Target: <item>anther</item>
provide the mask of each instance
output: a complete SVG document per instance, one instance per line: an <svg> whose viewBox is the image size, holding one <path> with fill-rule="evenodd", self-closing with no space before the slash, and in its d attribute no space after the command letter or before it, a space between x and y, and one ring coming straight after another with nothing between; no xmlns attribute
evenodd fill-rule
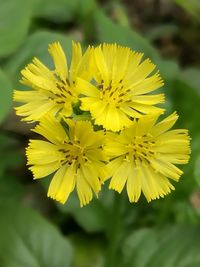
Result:
<svg viewBox="0 0 200 267"><path fill-rule="evenodd" d="M67 83L69 87L70 85L69 79L66 79L66 83Z"/></svg>
<svg viewBox="0 0 200 267"><path fill-rule="evenodd" d="M118 96L120 97L124 96L124 93L122 93Z"/></svg>

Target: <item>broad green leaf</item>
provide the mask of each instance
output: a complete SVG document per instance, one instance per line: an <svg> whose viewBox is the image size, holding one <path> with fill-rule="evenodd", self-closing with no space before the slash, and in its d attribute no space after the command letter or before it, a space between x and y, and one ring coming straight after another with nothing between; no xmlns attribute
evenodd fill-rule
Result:
<svg viewBox="0 0 200 267"><path fill-rule="evenodd" d="M194 191L190 197L190 202L184 200L180 201L176 201L173 206L174 216L175 214L176 223L181 224L199 224L200 214L200 209L191 204L192 200L193 199L195 198L195 193Z"/></svg>
<svg viewBox="0 0 200 267"><path fill-rule="evenodd" d="M73 201L71 197L69 201L66 205L67 206L62 206L60 207L61 211L63 211L67 213L70 213L76 221L85 231L90 232L97 232L101 231L106 228L105 227L105 218L107 214L106 209L102 206L101 202L97 200L93 200L91 203L86 206L82 208L80 208L80 204L79 204L77 199ZM77 205L72 207L72 205L77 201Z"/></svg>
<svg viewBox="0 0 200 267"><path fill-rule="evenodd" d="M68 240L61 236L61 235L56 228L31 209L14 205L0 205L1 209L0 230L1 228L0 239L0 258L1 266L6 267L66 267L71 266L72 254L72 248Z"/></svg>
<svg viewBox="0 0 200 267"><path fill-rule="evenodd" d="M197 20L200 21L199 15L200 13L200 1L198 0L174 0L175 2L189 13Z"/></svg>
<svg viewBox="0 0 200 267"><path fill-rule="evenodd" d="M63 212L67 214L71 214L76 221L85 231L90 232L98 232L103 230L107 227L107 223L109 216L109 212L111 204L112 206L113 196L113 192L109 190L107 190L106 186L101 190L104 191L100 193L98 199L94 198L89 204L82 208L81 209L80 204L76 193L74 192L70 197L68 201L65 205L58 204L58 208Z"/></svg>
<svg viewBox="0 0 200 267"><path fill-rule="evenodd" d="M23 192L24 194L24 186L20 183L19 178L22 178L17 175L16 170L20 168L23 165L24 161L24 156L22 151L20 150L19 152L19 146L18 141L4 133L0 133L0 204L7 202L14 203L19 202L22 197Z"/></svg>
<svg viewBox="0 0 200 267"><path fill-rule="evenodd" d="M0 123L5 119L9 112L11 108L12 104L12 84L6 74L0 69L0 96L1 94L0 101Z"/></svg>
<svg viewBox="0 0 200 267"><path fill-rule="evenodd" d="M197 183L200 189L200 152L198 156L195 160L194 171L194 176Z"/></svg>
<svg viewBox="0 0 200 267"><path fill-rule="evenodd" d="M56 0L40 0L36 6L35 11L35 16L38 17L46 18L56 22L63 22L72 20L75 14L77 6L78 1L76 0L72 1L60 0L54 1Z"/></svg>
<svg viewBox="0 0 200 267"><path fill-rule="evenodd" d="M177 34L177 33L179 29L176 25L172 24L159 24L157 25L156 25L151 29L147 32L146 36L148 39L152 41L155 40L164 36L167 36Z"/></svg>
<svg viewBox="0 0 200 267"><path fill-rule="evenodd" d="M0 174L4 172L3 171L10 167L14 168L17 167L22 166L20 165L24 164L24 151L22 151L20 146L18 140L16 139L12 136L7 134L2 131L2 133L0 133L0 152L1 150L0 157Z"/></svg>
<svg viewBox="0 0 200 267"><path fill-rule="evenodd" d="M174 226L172 227L167 227L160 229L144 229L133 232L127 239L123 247L123 251L125 262L125 267L176 267L195 267L200 266L200 255L199 251L200 243L200 231L199 227L183 226Z"/></svg>
<svg viewBox="0 0 200 267"><path fill-rule="evenodd" d="M109 18L100 10L97 10L94 15L94 19L96 23L97 33L97 37L98 41L111 43L115 42L121 45L127 46L134 50L144 53L144 58L149 57L157 66L161 73L162 77L164 81L168 80L168 81L172 80L176 77L179 70L177 63L171 60L167 60L161 59L158 53L155 48L151 45L149 41L133 30L127 27L116 24Z"/></svg>
<svg viewBox="0 0 200 267"><path fill-rule="evenodd" d="M87 15L94 9L96 1L94 0L83 0L85 1L79 0L67 0L69 1L63 0L38 0L38 2L35 9L35 14L33 14L37 17L45 18L51 21L53 21L57 23L61 23L76 20L76 22L79 22L79 20Z"/></svg>
<svg viewBox="0 0 200 267"><path fill-rule="evenodd" d="M32 11L33 7L32 2L31 0L28 1L24 0L0 0L0 37L0 57L5 57L9 55L15 51L23 42L27 34L29 28Z"/></svg>
<svg viewBox="0 0 200 267"><path fill-rule="evenodd" d="M159 70L162 78L163 78L165 84L167 85L166 83L175 79L179 73L179 67L177 63L177 62L170 60L163 59L159 59L156 63Z"/></svg>
<svg viewBox="0 0 200 267"><path fill-rule="evenodd" d="M15 54L7 64L5 67L5 69L10 76L13 80L16 88L25 88L21 86L19 86L20 72L25 66L27 64L31 61L33 57L37 57L38 58L45 64L49 67L53 67L52 60L48 52L48 45L53 42L58 41L60 42L63 48L66 53L68 58L70 58L71 54L71 38L64 35L56 32L44 31L39 31L30 36L26 41L17 54Z"/></svg>
<svg viewBox="0 0 200 267"><path fill-rule="evenodd" d="M115 42L121 45L127 46L136 51L144 53L145 58L149 57L157 66L161 73L162 78L166 81L166 80L170 81L175 79L179 72L179 67L177 62L171 60L163 59L160 57L157 51L147 39L132 29L119 25L115 23L100 10L96 10L94 15L94 19L96 24L97 32L97 38L99 42L106 42L111 43Z"/></svg>
<svg viewBox="0 0 200 267"><path fill-rule="evenodd" d="M130 20L130 16L128 15L128 11L126 6L122 3L119 1L113 1L112 3L111 1L107 7L108 11L109 9L111 10L111 14L113 14L116 22L120 25L127 27L131 27Z"/></svg>
<svg viewBox="0 0 200 267"><path fill-rule="evenodd" d="M17 174L16 176L8 174L9 173L1 174L0 172L0 205L1 205L6 202L7 203L11 203L11 204L19 202L22 198L24 191L24 187L18 180ZM1 214L0 217L1 219Z"/></svg>
<svg viewBox="0 0 200 267"><path fill-rule="evenodd" d="M159 57L157 52L152 46L146 39L136 32L127 27L122 26L116 24L109 18L100 10L96 10L94 14L94 19L96 24L98 41L111 43L115 42L121 45L127 46L136 51L145 53L145 57L149 57L153 60L157 60Z"/></svg>
<svg viewBox="0 0 200 267"><path fill-rule="evenodd" d="M200 68L189 67L189 68L184 69L180 74L179 79L183 81L191 87L195 89L198 93L199 95L200 93Z"/></svg>
<svg viewBox="0 0 200 267"><path fill-rule="evenodd" d="M73 266L80 267L102 267L106 265L103 265L103 253L104 251L102 241L100 237L96 237L88 235L83 235L79 233L70 236L70 239L74 247L74 251Z"/></svg>
<svg viewBox="0 0 200 267"><path fill-rule="evenodd" d="M65 205L57 205L60 211L67 215L71 215L75 220L81 228L82 227L87 233L104 232L109 236L111 232L114 227L118 227L124 225L127 227L132 226L133 221L135 221L137 213L136 207L128 201L127 193L125 192L119 195L118 193L108 189L108 183L106 183L99 194L98 199L94 198L89 204L82 208L80 208L79 201L76 194L74 193L71 195L68 201ZM116 216L119 221L116 223ZM118 235L121 236L122 232Z"/></svg>
<svg viewBox="0 0 200 267"><path fill-rule="evenodd" d="M186 83L186 82L179 79L179 80L174 81L173 85L169 89L172 100L173 106L174 109L178 111L180 117L177 124L178 125L184 128L188 128L190 130L190 134L194 137L199 135L200 124L199 115L199 110L200 96L197 91L191 85ZM193 140L192 144L195 141Z"/></svg>
<svg viewBox="0 0 200 267"><path fill-rule="evenodd" d="M200 133L199 128L200 130L199 110L200 96L197 91L185 82L180 80L175 80L168 89L170 96L172 105L172 109L177 111L180 116L174 128L181 128L189 130L189 134L191 138L191 157L188 164L180 167L184 171L184 175L181 178L181 183L177 184L176 189L176 196L182 195L182 198L190 195L195 188L196 184L194 182L194 173L195 163L197 158L200 154L200 142L199 144Z"/></svg>
<svg viewBox="0 0 200 267"><path fill-rule="evenodd" d="M96 0L83 0L85 1L80 0L76 0L77 2L77 14L78 16L74 18L77 18L79 15L81 19L89 20L88 19L88 15L90 16L96 7Z"/></svg>

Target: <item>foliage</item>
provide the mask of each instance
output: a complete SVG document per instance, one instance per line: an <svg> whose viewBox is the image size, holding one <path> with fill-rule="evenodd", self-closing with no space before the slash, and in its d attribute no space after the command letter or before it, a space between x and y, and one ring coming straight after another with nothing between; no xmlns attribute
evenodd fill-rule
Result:
<svg viewBox="0 0 200 267"><path fill-rule="evenodd" d="M185 60L192 51L186 51L184 45L185 37L182 22L172 18L169 25L162 16L155 21L148 20L148 10L146 6L146 20L142 21L140 25L146 25L141 29L135 30L132 24L131 15L127 15L129 9L134 13L137 9L137 4L123 4L119 1L107 1L103 4L94 0L59 0L55 1L39 0L10 0L6 1L0 0L0 84L1 88L0 109L0 221L0 265L4 267L35 266L65 267L69 266L82 267L120 266L149 267L163 266L168 267L196 267L200 265L199 251L200 229L200 195L199 191L200 181L200 124L199 115L200 93L199 89L200 73L199 63L196 59L192 62ZM166 103L168 110L177 110L180 115L179 127L188 128L192 139L192 156L189 164L183 168L185 174L180 183L175 185L176 190L164 199L147 204L143 199L137 204L130 204L125 194L118 195L114 192L104 191L89 205L81 209L76 198L73 193L66 205L56 204L45 196L46 181L32 182L32 178L25 165L24 150L30 136L25 127L21 128L12 108L12 92L14 88L25 90L25 86L19 85L20 71L35 55L49 66L53 66L47 51L48 44L54 41L60 41L66 53L70 57L72 39L80 41L84 44L96 44L101 42L118 43L144 53L145 57L149 57L157 64L165 83L164 90L167 96ZM171 8L176 10L189 21L187 28L195 43L199 27L199 1L176 0L167 1ZM178 49L184 52L184 60L179 56L179 52L167 56L162 56L162 48L160 43L165 42L165 47L170 47L174 45L172 36L181 41Z"/></svg>

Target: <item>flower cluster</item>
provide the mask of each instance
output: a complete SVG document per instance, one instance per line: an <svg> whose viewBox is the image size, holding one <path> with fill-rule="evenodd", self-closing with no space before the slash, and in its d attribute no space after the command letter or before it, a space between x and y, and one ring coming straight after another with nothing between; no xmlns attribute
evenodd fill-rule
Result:
<svg viewBox="0 0 200 267"><path fill-rule="evenodd" d="M115 44L103 44L96 47L90 47L83 53L80 44L72 42L72 59L69 67L64 51L59 43L54 43L49 46L49 52L54 61L55 69L51 70L36 58L22 70L22 83L32 89L25 91L14 90L14 100L22 105L16 106L16 113L25 121L38 123L33 130L44 138L44 140L30 140L26 152L29 168L32 172L35 180L53 174L48 192L48 196L62 203L66 202L71 192L76 188L81 206L88 204L92 200L94 192L97 196L105 180L110 179L109 189L113 189L120 193L126 185L129 202L137 202L142 192L148 201L164 196L174 189L171 180L178 181L183 172L174 164L185 164L189 161L190 147L190 140L187 130L183 129L170 130L179 116L175 112L163 120L158 119L165 110L157 105L164 102L164 94L154 92L164 85L159 73L155 70L156 66L148 59L143 60L143 54Z"/></svg>

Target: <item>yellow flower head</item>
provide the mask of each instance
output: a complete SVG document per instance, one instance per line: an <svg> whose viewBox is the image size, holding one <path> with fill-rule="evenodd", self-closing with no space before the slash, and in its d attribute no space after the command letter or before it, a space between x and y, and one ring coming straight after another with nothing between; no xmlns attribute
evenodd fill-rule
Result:
<svg viewBox="0 0 200 267"><path fill-rule="evenodd" d="M32 88L30 91L22 91L14 90L14 100L17 102L23 103L22 106L16 107L16 111L17 115L24 117L23 120L28 121L37 121L48 113L55 115L59 112L64 116L70 116L72 112L72 103L77 102L76 81L77 76L87 80L90 80L90 74L88 68L88 63L92 48L89 47L84 54L83 54L79 43L72 42L72 58L69 71L66 57L62 48L59 42L49 45L49 52L53 59L55 67L55 71L48 68L40 61L36 58L34 58L32 63L28 64L26 68L22 70L22 83Z"/></svg>
<svg viewBox="0 0 200 267"><path fill-rule="evenodd" d="M118 131L132 124L131 118L139 118L146 114L162 113L163 109L153 106L164 101L164 94L147 94L161 87L163 83L158 72L152 74L156 66L148 59L141 62L143 54L132 51L128 48L119 46L115 44L103 44L94 49L92 59L92 70L94 81L93 85L82 79L78 79L78 89L85 97L81 98L81 109L90 112L97 125L102 125L106 130Z"/></svg>
<svg viewBox="0 0 200 267"><path fill-rule="evenodd" d="M187 130L181 129L171 130L178 117L175 112L162 121L157 122L158 117L165 110L155 105L164 102L164 94L153 92L162 86L163 82L158 71L155 71L155 65L148 59L142 60L143 54L135 52L126 47L115 44L106 44L100 45L95 48L88 47L84 54L79 43L72 43L72 56L70 68L61 46L58 42L49 45L49 52L54 61L55 69L51 70L36 58L22 70L22 83L32 88L28 91L14 91L14 100L22 105L17 107L15 112L27 122L39 122L34 131L47 139L45 140L31 140L26 151L29 168L32 172L35 179L42 178L51 174L53 175L48 191L48 196L62 203L66 202L71 192L76 188L81 206L88 204L93 199L93 191L97 196L102 184L106 179L111 178L109 188L121 192L126 184L128 195L130 202L137 202L142 191L148 201L164 196L174 189L170 179L178 181L183 172L174 164L185 164L189 161L190 147L190 140ZM106 137L103 131L94 131L91 121L82 121L86 117L91 120L102 129L107 130Z"/></svg>
<svg viewBox="0 0 200 267"><path fill-rule="evenodd" d="M157 198L162 197L175 188L173 186L168 179L178 181L182 171L173 164L186 164L189 159L190 149L189 147L190 139L188 135L188 131L183 129L169 130L179 117L174 113L162 121L156 124L157 116L145 116L134 122L132 126L122 131L119 135L112 133L108 139L106 149L107 153L110 157L111 161L108 165L110 172L110 176L112 176L109 188L117 191L120 193L125 185L126 184L127 191L130 202L137 202L142 190L148 202Z"/></svg>
<svg viewBox="0 0 200 267"><path fill-rule="evenodd" d="M47 141L39 140L31 140L27 149L27 153L28 163L35 179L41 178L55 172L49 187L48 196L62 203L66 202L70 194L74 189L76 187L81 206L88 204L91 200L93 196L93 190L97 195L101 188L101 184L108 178L106 173L105 162L106 158L102 148L104 141L104 135L100 132L94 132L91 123L88 121L80 121L74 122L71 120L66 120L65 130L61 123L48 116L43 118L38 126L36 126L35 131L47 139Z"/></svg>

